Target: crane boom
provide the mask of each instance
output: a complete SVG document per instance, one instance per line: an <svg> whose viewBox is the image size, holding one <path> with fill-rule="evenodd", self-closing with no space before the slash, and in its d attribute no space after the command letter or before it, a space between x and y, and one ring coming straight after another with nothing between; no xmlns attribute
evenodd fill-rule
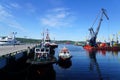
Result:
<svg viewBox="0 0 120 80"><path fill-rule="evenodd" d="M102 12L101 16L98 27L95 34L97 38L97 35L99 31L101 24L101 23L103 19L102 20L103 16L104 15L105 15L108 21L109 19L109 18L105 12L105 9L102 8L101 10Z"/></svg>

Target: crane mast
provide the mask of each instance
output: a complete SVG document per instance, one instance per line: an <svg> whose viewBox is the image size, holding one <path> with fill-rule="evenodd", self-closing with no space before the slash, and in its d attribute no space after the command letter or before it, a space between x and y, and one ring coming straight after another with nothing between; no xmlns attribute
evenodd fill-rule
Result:
<svg viewBox="0 0 120 80"><path fill-rule="evenodd" d="M102 11L101 15L98 26L95 32L92 27L89 29L91 37L89 41L89 44L92 46L97 46L96 41L97 36L101 25L101 23L103 20L103 16L104 14L108 21L109 19L109 18L105 12L105 9L102 8L101 11Z"/></svg>

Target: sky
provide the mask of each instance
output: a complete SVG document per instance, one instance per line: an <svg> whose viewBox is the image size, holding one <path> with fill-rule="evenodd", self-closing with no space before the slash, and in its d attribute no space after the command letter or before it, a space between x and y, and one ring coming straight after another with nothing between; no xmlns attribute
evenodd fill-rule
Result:
<svg viewBox="0 0 120 80"><path fill-rule="evenodd" d="M106 10L106 14L108 15L109 19L108 21L104 15L103 17L103 21L102 21L98 35L98 40L101 40L108 39L109 35L111 37L115 37L116 34L120 33L120 0L0 0L0 36L6 36L12 33L13 32L17 32L16 37L21 37L21 38L25 37L26 38L41 39L42 37L42 32L46 32L47 28L49 30L50 38L52 39L59 40L63 40L82 41L89 37L89 33L88 29L91 27L93 27L94 31L96 31L96 29L98 26L100 15L99 16L102 7L103 8ZM94 26L92 26L95 20L97 16L98 14L98 18Z"/></svg>

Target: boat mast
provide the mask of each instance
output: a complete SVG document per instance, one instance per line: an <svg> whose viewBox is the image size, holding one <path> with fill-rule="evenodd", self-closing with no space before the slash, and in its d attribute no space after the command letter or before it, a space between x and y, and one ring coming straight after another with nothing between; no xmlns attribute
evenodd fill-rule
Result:
<svg viewBox="0 0 120 80"><path fill-rule="evenodd" d="M48 28L46 34L46 39L45 40L46 42L50 42L51 41L49 35Z"/></svg>

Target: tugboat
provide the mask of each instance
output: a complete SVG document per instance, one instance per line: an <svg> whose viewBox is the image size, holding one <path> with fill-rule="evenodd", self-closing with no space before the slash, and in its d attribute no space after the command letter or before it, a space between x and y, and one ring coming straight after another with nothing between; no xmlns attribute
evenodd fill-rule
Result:
<svg viewBox="0 0 120 80"><path fill-rule="evenodd" d="M33 65L38 65L51 64L55 63L57 60L55 56L51 54L50 53L50 48L42 45L43 46L39 46L35 48L34 55L33 59L29 59L28 58L27 63L29 63Z"/></svg>
<svg viewBox="0 0 120 80"><path fill-rule="evenodd" d="M73 56L71 55L69 50L65 47L63 47L60 52L58 56L59 58L59 60L63 61L68 60Z"/></svg>
<svg viewBox="0 0 120 80"><path fill-rule="evenodd" d="M57 58L54 56L55 52L54 49L59 46L57 44L53 45L51 44L50 39L48 32L48 29L47 32L46 39L44 39L44 32L42 36L43 36L43 37L42 41L39 46L35 47L34 53L34 57L32 59L28 59L27 62L27 63L39 65L48 64L56 63L57 62Z"/></svg>
<svg viewBox="0 0 120 80"><path fill-rule="evenodd" d="M47 42L44 40L44 36L43 34L43 39L39 46L35 47L34 52L34 57L32 59L28 59L27 62L28 63L32 64L33 65L37 65L50 64L57 62L57 58L54 56L54 52L55 54L54 48L50 48L52 47L45 43Z"/></svg>

